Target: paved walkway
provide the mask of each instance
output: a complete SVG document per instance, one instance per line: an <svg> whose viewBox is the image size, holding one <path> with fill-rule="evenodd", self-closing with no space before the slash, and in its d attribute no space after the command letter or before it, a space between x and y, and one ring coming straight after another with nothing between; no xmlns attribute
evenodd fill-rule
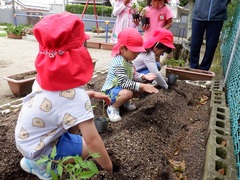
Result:
<svg viewBox="0 0 240 180"><path fill-rule="evenodd" d="M24 37L22 40L10 39L6 37L0 37L0 105L10 102L18 98L13 98L13 96L9 88L7 81L2 77L15 74L35 69L34 64L35 58L38 52L38 43L33 38L31 39ZM107 50L87 48L92 58L98 59L95 69L96 71L107 68L109 63L111 60L111 51ZM95 33L87 32L91 37L90 41L102 42L106 42L105 33L101 33L99 34Z"/></svg>

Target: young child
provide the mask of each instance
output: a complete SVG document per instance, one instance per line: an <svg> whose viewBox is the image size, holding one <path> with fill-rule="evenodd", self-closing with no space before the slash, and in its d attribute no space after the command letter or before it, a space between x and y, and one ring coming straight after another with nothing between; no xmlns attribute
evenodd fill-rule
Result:
<svg viewBox="0 0 240 180"><path fill-rule="evenodd" d="M112 171L112 163L103 142L96 129L93 119L94 115L89 97L105 100L108 105L111 101L107 96L97 92L91 91L86 92L82 86L91 80L93 71L92 59L84 45L86 37L84 31L84 23L75 15L65 12L59 14L49 15L45 17L38 23L34 27L34 34L39 44L39 52L36 58L35 65L37 72L36 80L33 85L32 92L24 98L22 108L20 112L15 130L15 137L17 149L22 153L23 157L20 163L22 169L37 176L41 179L51 179L50 175L46 173L46 164L37 165L35 162L43 155L49 155L54 145L57 147L57 157L62 158L66 156L71 156L80 155L83 159L87 157L89 153L99 153L100 157L96 159L97 163L104 169L108 171ZM75 134L78 129L81 131L82 136Z"/></svg>
<svg viewBox="0 0 240 180"><path fill-rule="evenodd" d="M133 20L132 15L137 9L138 5L137 0L113 0L113 10L112 14L117 17L113 29L111 38L111 42L116 44L118 39L118 34L124 29L128 27L132 27L137 29L137 25L131 20ZM136 5L136 9L134 9L131 7L135 4Z"/></svg>
<svg viewBox="0 0 240 180"><path fill-rule="evenodd" d="M109 118L111 122L117 122L121 120L121 116L119 114L119 107L122 106L128 110L135 110L136 106L128 102L133 96L136 92L140 92L157 93L158 91L154 86L150 84L145 84L136 81L153 80L157 77L155 75L150 73L148 74L140 74L136 72L132 62L137 56L141 52L145 52L143 45L143 40L140 33L136 29L132 28L126 28L119 34L118 39L118 43L114 47L112 51L113 60L109 67L107 77L101 91L107 94L111 99L112 103L107 109L107 113Z"/></svg>
<svg viewBox="0 0 240 180"><path fill-rule="evenodd" d="M172 26L172 22L173 14L171 10L168 6L168 4L167 6L168 0L151 0L151 3L141 11L141 16L143 16L143 12L145 12L145 16L150 18L150 24L148 25L141 26L141 27L144 32L143 38L144 40L148 40L153 34L153 32L157 27L161 27L167 29L168 29ZM134 21L134 22L137 26L139 22L138 21Z"/></svg>
<svg viewBox="0 0 240 180"><path fill-rule="evenodd" d="M168 89L168 86L166 82L159 71L160 66L160 62L156 61L160 55L164 53L164 52L169 53L175 48L173 44L173 34L169 30L162 28L158 27L153 33L153 37L148 40L147 39L144 43L144 48L146 49L146 53L140 53L137 57L133 62L137 72L145 74L150 73L156 74L156 79L155 79L158 85L165 89Z"/></svg>

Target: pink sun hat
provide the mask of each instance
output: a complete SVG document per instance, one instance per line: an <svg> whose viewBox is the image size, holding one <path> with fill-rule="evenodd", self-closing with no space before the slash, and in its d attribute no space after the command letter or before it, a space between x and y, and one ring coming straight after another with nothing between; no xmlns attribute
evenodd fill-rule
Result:
<svg viewBox="0 0 240 180"><path fill-rule="evenodd" d="M173 35L171 31L164 28L162 28L158 27L158 29L157 27L155 31L154 29L153 35L152 37L145 41L143 46L144 46L145 49L148 49L154 46L157 42L161 43L166 46L170 48L175 49L174 45L173 44Z"/></svg>
<svg viewBox="0 0 240 180"><path fill-rule="evenodd" d="M118 54L119 54L119 49L121 45L123 45L127 47L130 51L135 52L146 52L145 48L143 46L143 39L141 35L135 28L129 27L130 28L126 28L119 33L118 37L118 41L115 45L112 50L112 54L111 54L113 57Z"/></svg>
<svg viewBox="0 0 240 180"><path fill-rule="evenodd" d="M84 24L79 17L73 14L66 12L57 14L49 15L45 17L39 22L35 25L33 31L36 38L39 44L39 52L37 56L35 61L35 65L37 72L36 79L42 89L53 91L60 91L78 87L84 85L90 81L92 77L93 71L93 66L92 59L84 44L85 41L91 37L84 32Z"/></svg>

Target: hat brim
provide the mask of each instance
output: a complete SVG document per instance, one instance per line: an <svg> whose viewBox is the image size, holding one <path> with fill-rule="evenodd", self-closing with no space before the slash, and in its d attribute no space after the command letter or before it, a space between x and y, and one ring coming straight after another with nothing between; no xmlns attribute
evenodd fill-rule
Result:
<svg viewBox="0 0 240 180"><path fill-rule="evenodd" d="M145 41L143 45L145 49L148 49L154 46L158 41L158 39L156 38L152 38L150 39L146 41ZM175 49L175 46L173 44L169 43L162 43L161 41L161 43L170 48Z"/></svg>
<svg viewBox="0 0 240 180"><path fill-rule="evenodd" d="M145 48L142 46L126 46L130 51L135 52L140 52L138 53L142 52L146 52Z"/></svg>
<svg viewBox="0 0 240 180"><path fill-rule="evenodd" d="M130 51L135 52L140 52L138 53L142 52L146 52L145 48L142 46L126 46ZM119 55L119 49L121 44L117 43L118 44L115 44L112 50L111 56L113 57L117 55L118 53Z"/></svg>

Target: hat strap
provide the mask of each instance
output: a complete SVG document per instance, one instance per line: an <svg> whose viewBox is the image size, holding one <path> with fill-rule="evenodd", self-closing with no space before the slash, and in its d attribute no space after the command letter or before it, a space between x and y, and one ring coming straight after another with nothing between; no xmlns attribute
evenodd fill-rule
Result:
<svg viewBox="0 0 240 180"><path fill-rule="evenodd" d="M54 58L56 54L60 55L61 57L63 55L65 51L64 50L61 50L57 51L51 51L53 52L45 51L41 51L38 53L42 54L47 55L51 58Z"/></svg>

